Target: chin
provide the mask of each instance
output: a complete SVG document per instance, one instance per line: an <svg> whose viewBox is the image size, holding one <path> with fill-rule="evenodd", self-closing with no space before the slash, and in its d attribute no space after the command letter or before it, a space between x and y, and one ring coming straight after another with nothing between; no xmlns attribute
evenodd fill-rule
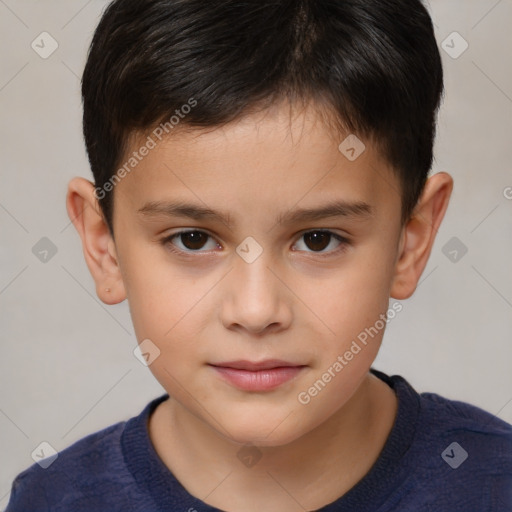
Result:
<svg viewBox="0 0 512 512"><path fill-rule="evenodd" d="M240 416L231 418L224 418L223 424L228 432L221 432L222 435L231 441L243 445L252 445L262 447L276 447L285 445L294 441L300 437L305 433L297 429L297 425L295 421L288 422L285 414L283 417L272 415L264 416L262 413L257 415L248 415L245 421L241 421ZM291 420L293 415L289 415Z"/></svg>

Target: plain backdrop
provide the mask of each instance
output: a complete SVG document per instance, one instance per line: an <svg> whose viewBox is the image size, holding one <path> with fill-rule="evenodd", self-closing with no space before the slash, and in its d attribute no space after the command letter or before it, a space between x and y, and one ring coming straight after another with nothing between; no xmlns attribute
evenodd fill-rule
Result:
<svg viewBox="0 0 512 512"><path fill-rule="evenodd" d="M107 307L96 297L94 284L84 261L80 239L67 216L65 201L68 180L77 175L92 179L82 139L81 122L80 79L92 33L107 2L103 0L0 0L1 63L0 68L0 173L0 298L1 326L0 389L0 509L6 506L13 478L32 463L31 453L44 440L60 451L83 436L139 413L145 404L164 391L149 372L132 354L136 344L127 303ZM512 0L432 0L429 5L444 66L446 93L439 120L433 172L446 171L454 177L455 185L451 202L416 293L403 303L403 311L388 325L375 367L389 374L401 374L419 391L430 391L479 406L512 423L512 148L512 63ZM45 37L45 51L51 49L51 40L40 33L47 32L59 46L48 58L42 58L31 45ZM48 249L47 261L41 261L40 247Z"/></svg>

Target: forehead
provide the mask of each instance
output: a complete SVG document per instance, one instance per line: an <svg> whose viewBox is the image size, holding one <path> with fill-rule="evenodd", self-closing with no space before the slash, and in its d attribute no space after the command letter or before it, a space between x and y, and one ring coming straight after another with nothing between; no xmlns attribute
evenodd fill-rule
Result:
<svg viewBox="0 0 512 512"><path fill-rule="evenodd" d="M340 134L324 122L325 118L312 105L298 110L282 104L261 112L245 116L234 122L218 127L203 129L179 129L166 135L160 141L152 132L133 136L124 163L136 158L136 164L113 191L123 203L122 197L128 198L131 211L150 210L150 205L168 202L192 204L225 212L234 223L239 216L254 218L272 214L274 219L293 216L284 214L296 209L341 201L369 205L373 213L379 212L391 215L400 213L399 185L396 177L370 140L360 141L349 133ZM143 151L144 146L152 148Z"/></svg>

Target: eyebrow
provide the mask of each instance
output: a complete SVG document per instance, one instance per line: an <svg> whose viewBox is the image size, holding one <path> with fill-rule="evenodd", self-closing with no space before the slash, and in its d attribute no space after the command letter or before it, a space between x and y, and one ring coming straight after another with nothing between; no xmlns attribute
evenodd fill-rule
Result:
<svg viewBox="0 0 512 512"><path fill-rule="evenodd" d="M276 223L298 223L333 218L366 219L374 215L373 208L367 203L362 201L350 202L339 200L330 202L317 208L303 208L290 211L280 215L276 219ZM174 202L160 201L150 201L138 210L138 214L145 216L155 216L184 217L196 220L209 220L221 222L231 227L230 217L229 213L213 210L207 207L179 201Z"/></svg>

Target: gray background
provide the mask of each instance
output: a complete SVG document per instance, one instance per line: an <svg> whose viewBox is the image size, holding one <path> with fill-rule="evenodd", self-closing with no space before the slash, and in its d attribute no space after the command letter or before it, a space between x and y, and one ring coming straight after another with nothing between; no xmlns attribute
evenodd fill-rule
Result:
<svg viewBox="0 0 512 512"><path fill-rule="evenodd" d="M132 354L136 344L127 303L106 307L96 298L94 284L83 258L80 238L66 216L65 197L68 180L77 174L92 180L82 140L79 83L90 39L106 1L80 1L0 0L1 64L0 68L1 150L0 227L0 304L2 341L0 363L0 509L6 506L13 477L32 463L31 453L44 440L59 451L89 433L137 414L148 401L164 392L149 372ZM375 367L387 373L404 375L418 391L430 391L477 405L512 423L512 269L512 199L512 163L511 125L512 121L511 0L431 0L430 7L445 68L446 97L441 111L433 172L447 171L455 178L454 194L418 289L412 298L403 302L403 310L388 326ZM30 45L46 30L60 45L48 59L41 58ZM57 253L42 263L31 250L45 236L56 246ZM450 44L452 53L461 49L461 39L449 35L456 31L470 44L467 50L455 59L442 48ZM458 244L457 261L448 253ZM468 248L461 258L460 245Z"/></svg>

